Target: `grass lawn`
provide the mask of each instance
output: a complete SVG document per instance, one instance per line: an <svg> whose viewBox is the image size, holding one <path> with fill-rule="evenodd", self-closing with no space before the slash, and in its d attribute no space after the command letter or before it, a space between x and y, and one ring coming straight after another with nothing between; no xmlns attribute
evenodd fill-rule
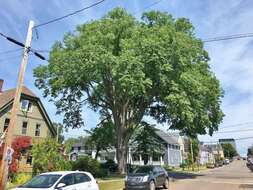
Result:
<svg viewBox="0 0 253 190"><path fill-rule="evenodd" d="M104 181L98 181L99 186L100 190L123 190L124 186L124 180L110 180L106 181L106 180Z"/></svg>

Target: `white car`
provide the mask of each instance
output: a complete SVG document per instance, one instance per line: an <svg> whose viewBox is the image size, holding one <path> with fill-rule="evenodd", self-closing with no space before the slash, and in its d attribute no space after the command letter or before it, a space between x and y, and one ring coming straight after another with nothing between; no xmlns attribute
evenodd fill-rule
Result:
<svg viewBox="0 0 253 190"><path fill-rule="evenodd" d="M44 173L33 178L31 180L24 184L12 190L99 190L98 184L97 183L93 176L89 172L69 171L65 171L63 172L54 172Z"/></svg>

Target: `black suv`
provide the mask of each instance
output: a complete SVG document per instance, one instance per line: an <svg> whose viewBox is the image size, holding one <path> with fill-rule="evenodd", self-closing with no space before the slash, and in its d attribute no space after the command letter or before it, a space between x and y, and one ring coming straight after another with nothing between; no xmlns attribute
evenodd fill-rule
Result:
<svg viewBox="0 0 253 190"><path fill-rule="evenodd" d="M140 189L147 190L155 190L157 186L158 187L162 186L166 189L170 188L169 187L169 179L168 174L166 170L160 166L142 166L133 170L133 172L129 173L126 177L125 186L125 190L142 190Z"/></svg>

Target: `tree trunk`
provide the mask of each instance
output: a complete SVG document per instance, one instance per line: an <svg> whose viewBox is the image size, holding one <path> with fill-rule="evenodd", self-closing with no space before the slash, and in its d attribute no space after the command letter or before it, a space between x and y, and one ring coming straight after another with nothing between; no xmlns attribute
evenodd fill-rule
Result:
<svg viewBox="0 0 253 190"><path fill-rule="evenodd" d="M118 127L117 132L117 150L116 150L118 166L118 170L120 174L125 174L126 172L126 166L125 168L126 164L125 145L123 134L122 127Z"/></svg>
<svg viewBox="0 0 253 190"><path fill-rule="evenodd" d="M96 150L95 159L96 161L99 155L100 149L100 147L97 147Z"/></svg>

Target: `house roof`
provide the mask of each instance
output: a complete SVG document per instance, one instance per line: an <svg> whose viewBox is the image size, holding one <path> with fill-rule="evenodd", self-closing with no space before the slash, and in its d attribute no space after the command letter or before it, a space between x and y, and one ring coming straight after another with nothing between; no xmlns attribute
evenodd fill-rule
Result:
<svg viewBox="0 0 253 190"><path fill-rule="evenodd" d="M1 108L7 104L14 99L15 94L15 90L17 89L11 89L9 90L5 90L7 91L0 92L0 108ZM24 86L22 88L22 94L23 94L33 97L37 98L37 97L31 90Z"/></svg>
<svg viewBox="0 0 253 190"><path fill-rule="evenodd" d="M157 129L155 133L163 140L168 144L172 144L177 145L179 144L177 140L177 139L178 138L173 135L165 132L161 130Z"/></svg>
<svg viewBox="0 0 253 190"><path fill-rule="evenodd" d="M21 96L27 96L36 100L42 113L45 118L46 121L49 126L49 128L53 135L56 135L56 129L54 128L52 123L42 103L38 97L29 89L25 86L22 86L22 89ZM0 112L3 108L4 109L13 102L15 94L16 89L12 89L8 90L5 91L1 92L0 93Z"/></svg>
<svg viewBox="0 0 253 190"><path fill-rule="evenodd" d="M80 142L78 143L76 143L71 146L73 147L84 147L84 143Z"/></svg>

